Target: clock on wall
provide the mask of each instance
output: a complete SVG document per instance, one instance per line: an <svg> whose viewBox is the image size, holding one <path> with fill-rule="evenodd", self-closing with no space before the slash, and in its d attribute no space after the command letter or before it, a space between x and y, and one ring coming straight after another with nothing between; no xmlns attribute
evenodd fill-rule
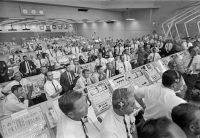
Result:
<svg viewBox="0 0 200 138"><path fill-rule="evenodd" d="M26 9L24 9L22 10L23 14L28 14L28 10Z"/></svg>
<svg viewBox="0 0 200 138"><path fill-rule="evenodd" d="M32 9L31 12L31 14L35 15L36 14L36 10L34 9Z"/></svg>

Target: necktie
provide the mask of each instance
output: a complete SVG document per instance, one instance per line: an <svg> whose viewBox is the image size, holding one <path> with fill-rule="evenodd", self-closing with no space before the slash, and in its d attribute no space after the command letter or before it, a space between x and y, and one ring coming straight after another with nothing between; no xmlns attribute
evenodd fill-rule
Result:
<svg viewBox="0 0 200 138"><path fill-rule="evenodd" d="M87 134L87 130L86 126L81 118L81 122L85 136L85 138L89 138L89 136Z"/></svg>
<svg viewBox="0 0 200 138"><path fill-rule="evenodd" d="M109 70L109 78L112 77L111 70Z"/></svg>
<svg viewBox="0 0 200 138"><path fill-rule="evenodd" d="M156 60L155 59L155 54L154 52L153 59L152 61Z"/></svg>
<svg viewBox="0 0 200 138"><path fill-rule="evenodd" d="M14 53L13 56L13 62L15 60L14 57Z"/></svg>
<svg viewBox="0 0 200 138"><path fill-rule="evenodd" d="M50 67L51 65L51 61L50 63L49 57L47 57L49 64Z"/></svg>
<svg viewBox="0 0 200 138"><path fill-rule="evenodd" d="M192 57L187 67L187 68L191 68L190 67L193 61L194 57Z"/></svg>
<svg viewBox="0 0 200 138"><path fill-rule="evenodd" d="M125 119L125 117L124 115L124 119L123 119L126 131L127 135L127 138L130 138L128 127Z"/></svg>
<svg viewBox="0 0 200 138"><path fill-rule="evenodd" d="M101 62L101 58L100 61L100 67L102 63Z"/></svg>
<svg viewBox="0 0 200 138"><path fill-rule="evenodd" d="M26 61L27 66L28 70L28 73L31 73L31 71L28 61Z"/></svg>
<svg viewBox="0 0 200 138"><path fill-rule="evenodd" d="M77 73L77 68L75 64L75 73Z"/></svg>
<svg viewBox="0 0 200 138"><path fill-rule="evenodd" d="M67 72L70 85L72 85L72 80L70 72Z"/></svg>
<svg viewBox="0 0 200 138"><path fill-rule="evenodd" d="M41 68L42 66L41 59L39 59L40 65Z"/></svg>
<svg viewBox="0 0 200 138"><path fill-rule="evenodd" d="M57 90L52 80L52 84L55 90L56 92Z"/></svg>
<svg viewBox="0 0 200 138"><path fill-rule="evenodd" d="M86 83L85 86L89 85L88 84L88 82L86 78L85 81Z"/></svg>
<svg viewBox="0 0 200 138"><path fill-rule="evenodd" d="M126 73L126 69L125 62L123 62L124 70Z"/></svg>
<svg viewBox="0 0 200 138"><path fill-rule="evenodd" d="M52 57L53 57L53 56L50 49L49 50L49 51Z"/></svg>
<svg viewBox="0 0 200 138"><path fill-rule="evenodd" d="M75 53L77 53L76 46L75 47Z"/></svg>

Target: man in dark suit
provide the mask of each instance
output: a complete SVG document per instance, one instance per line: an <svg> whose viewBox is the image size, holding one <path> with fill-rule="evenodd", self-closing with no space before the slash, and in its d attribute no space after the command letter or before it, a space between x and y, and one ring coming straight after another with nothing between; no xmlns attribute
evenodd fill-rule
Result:
<svg viewBox="0 0 200 138"><path fill-rule="evenodd" d="M36 71L36 65L30 60L28 60L28 58L25 54L23 57L24 61L20 63L20 66L19 71L24 75L22 76L26 77L30 76L35 75Z"/></svg>
<svg viewBox="0 0 200 138"><path fill-rule="evenodd" d="M107 62L107 67L104 72L105 72L106 76L106 78L108 78L112 77L116 75L115 70L112 63L110 61L108 64Z"/></svg>
<svg viewBox="0 0 200 138"><path fill-rule="evenodd" d="M65 67L66 67L66 71L65 72L61 74L60 81L60 83L63 89L63 92L61 94L68 92L70 90L72 90L75 85L75 73L71 70L70 65L71 64L66 64Z"/></svg>
<svg viewBox="0 0 200 138"><path fill-rule="evenodd" d="M5 82L9 80L8 73L8 69L7 65L5 61L0 61L0 83Z"/></svg>

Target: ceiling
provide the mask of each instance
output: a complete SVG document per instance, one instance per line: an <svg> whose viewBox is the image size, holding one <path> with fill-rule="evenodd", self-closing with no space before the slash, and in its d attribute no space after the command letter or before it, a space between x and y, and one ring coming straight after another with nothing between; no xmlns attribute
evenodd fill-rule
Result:
<svg viewBox="0 0 200 138"><path fill-rule="evenodd" d="M128 7L129 10L134 9L153 8L159 8L159 6L158 2L162 2L171 1L171 2L178 1L200 1L198 0L0 0L1 1L25 3L35 3L51 5L57 5L68 6L86 8L101 9L115 11L121 11L119 12L126 11ZM49 19L51 18L45 19L44 19L24 18L0 18L0 25L5 25L14 24L12 25L19 24L63 24L76 23L91 22L87 20L83 20L63 19ZM94 22L103 22L99 20L94 20L96 21L91 21Z"/></svg>

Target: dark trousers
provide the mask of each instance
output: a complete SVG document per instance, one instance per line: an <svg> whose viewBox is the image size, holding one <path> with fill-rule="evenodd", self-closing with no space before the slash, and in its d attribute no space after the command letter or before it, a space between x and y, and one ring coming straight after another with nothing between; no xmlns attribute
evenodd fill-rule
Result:
<svg viewBox="0 0 200 138"><path fill-rule="evenodd" d="M196 83L198 79L198 74L193 74L189 75L187 74L183 74L183 77L187 86L187 89L185 95L185 99L189 101L191 100L192 89L193 89L196 84Z"/></svg>
<svg viewBox="0 0 200 138"><path fill-rule="evenodd" d="M6 82L9 81L9 78L7 73L3 76L0 75L0 83Z"/></svg>

